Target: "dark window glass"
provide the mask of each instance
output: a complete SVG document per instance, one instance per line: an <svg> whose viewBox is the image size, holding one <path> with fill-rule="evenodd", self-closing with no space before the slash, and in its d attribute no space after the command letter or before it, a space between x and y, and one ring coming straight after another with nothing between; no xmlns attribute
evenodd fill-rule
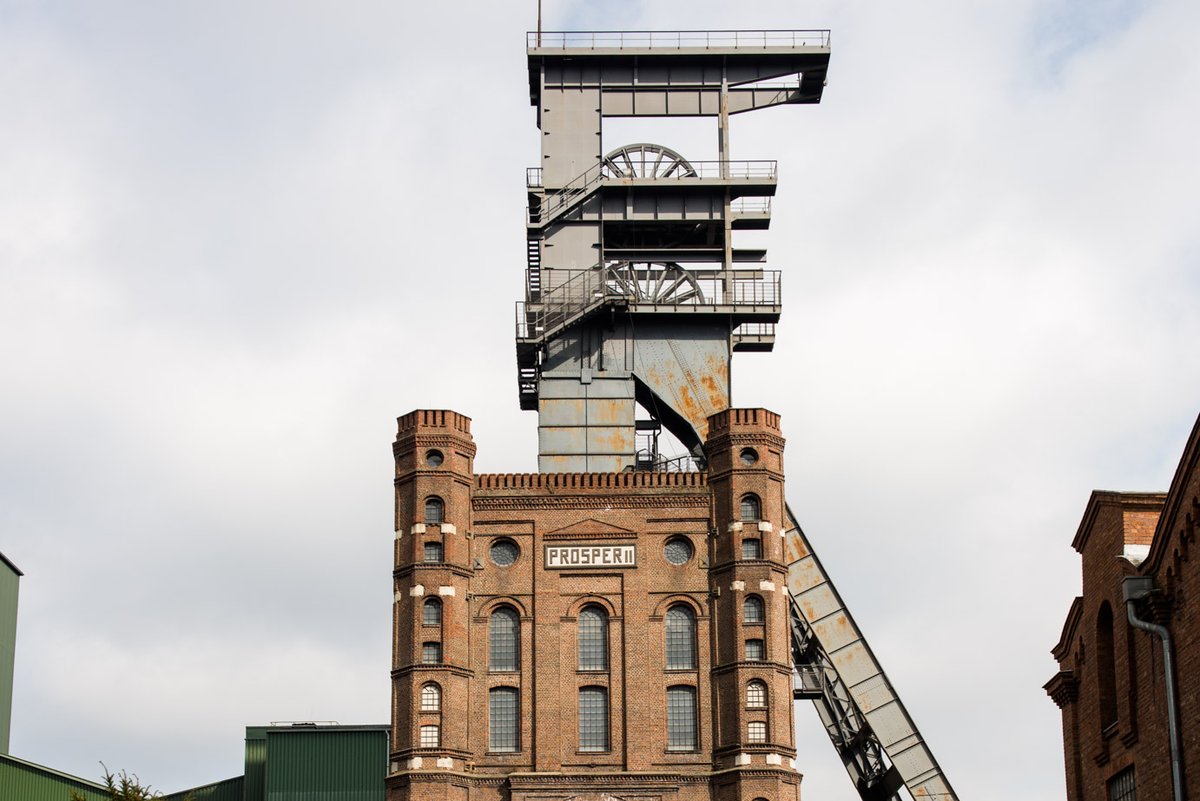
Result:
<svg viewBox="0 0 1200 801"><path fill-rule="evenodd" d="M437 642L425 642L422 647L422 662L426 664L436 664L442 662L442 657L441 644Z"/></svg>
<svg viewBox="0 0 1200 801"><path fill-rule="evenodd" d="M436 497L431 497L425 500L425 509L424 522L429 525L441 525L444 521L444 505L441 499Z"/></svg>
<svg viewBox="0 0 1200 801"><path fill-rule="evenodd" d="M426 452L426 464L430 467L434 468L439 467L444 463L444 455L438 450L432 449Z"/></svg>
<svg viewBox="0 0 1200 801"><path fill-rule="evenodd" d="M754 595L745 597L743 604L743 622L749 624L764 623L764 603L761 597Z"/></svg>
<svg viewBox="0 0 1200 801"><path fill-rule="evenodd" d="M692 558L693 550L691 542L684 538L675 538L668 541L664 547L664 555L667 561L674 565L681 565L685 564Z"/></svg>
<svg viewBox="0 0 1200 801"><path fill-rule="evenodd" d="M740 519L743 521L756 521L760 520L761 508L758 496L752 493L748 493L741 498L740 505Z"/></svg>
<svg viewBox="0 0 1200 801"><path fill-rule="evenodd" d="M696 693L695 688L688 686L675 686L667 689L667 718L668 750L681 751L697 751Z"/></svg>
<svg viewBox="0 0 1200 801"><path fill-rule="evenodd" d="M443 545L439 542L425 542L424 547L423 560L426 562L439 562L443 561Z"/></svg>
<svg viewBox="0 0 1200 801"><path fill-rule="evenodd" d="M742 540L741 551L742 559L762 559L762 543L760 539L756 538L748 538Z"/></svg>
<svg viewBox="0 0 1200 801"><path fill-rule="evenodd" d="M513 687L497 687L489 690L489 750L495 752L514 752L519 750L519 732L518 728L519 690Z"/></svg>
<svg viewBox="0 0 1200 801"><path fill-rule="evenodd" d="M1099 706L1101 728L1104 729L1116 723L1118 715L1117 704L1116 671L1114 657L1113 617L1109 604L1105 602L1100 605L1097 617L1096 646L1096 667L1098 683L1098 693L1097 698Z"/></svg>
<svg viewBox="0 0 1200 801"><path fill-rule="evenodd" d="M670 670L677 669L695 669L697 661L696 652L696 629L695 616L691 609L683 605L676 605L668 609L666 616L666 668Z"/></svg>
<svg viewBox="0 0 1200 801"><path fill-rule="evenodd" d="M518 546L512 540L506 539L501 539L493 542L490 548L490 557L493 563L498 566L505 567L514 564L519 554Z"/></svg>
<svg viewBox="0 0 1200 801"><path fill-rule="evenodd" d="M762 708L766 706L767 687L763 681L753 680L747 684L747 706L753 708Z"/></svg>
<svg viewBox="0 0 1200 801"><path fill-rule="evenodd" d="M422 610L422 623L425 625L440 625L442 621L442 606L441 601L435 598L425 600Z"/></svg>
<svg viewBox="0 0 1200 801"><path fill-rule="evenodd" d="M505 606L497 609L492 613L489 622L490 670L496 672L516 671L518 667L518 643L519 621L517 613L510 607Z"/></svg>
<svg viewBox="0 0 1200 801"><path fill-rule="evenodd" d="M760 639L749 639L745 641L745 659L749 661L760 661L765 658L764 641Z"/></svg>
<svg viewBox="0 0 1200 801"><path fill-rule="evenodd" d="M1108 781L1108 801L1136 801L1137 797L1134 767L1131 766L1123 770Z"/></svg>
<svg viewBox="0 0 1200 801"><path fill-rule="evenodd" d="M609 750L609 716L607 690L602 687L582 687L579 692L579 750L586 752L600 752Z"/></svg>
<svg viewBox="0 0 1200 801"><path fill-rule="evenodd" d="M608 646L607 615L602 607L591 605L581 610L578 619L578 666L580 670L608 670Z"/></svg>

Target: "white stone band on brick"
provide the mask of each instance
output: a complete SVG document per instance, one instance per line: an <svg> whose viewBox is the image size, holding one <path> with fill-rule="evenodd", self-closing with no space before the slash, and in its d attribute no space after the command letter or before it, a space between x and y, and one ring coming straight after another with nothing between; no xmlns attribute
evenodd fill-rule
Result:
<svg viewBox="0 0 1200 801"><path fill-rule="evenodd" d="M758 521L758 530L761 532L771 532L774 530L772 524L768 521Z"/></svg>
<svg viewBox="0 0 1200 801"><path fill-rule="evenodd" d="M441 533L446 534L456 534L457 532L456 526L454 524L446 523L442 523L440 526Z"/></svg>
<svg viewBox="0 0 1200 801"><path fill-rule="evenodd" d="M763 591L770 592L776 591L776 586L773 581L765 580L761 580L759 583L759 589Z"/></svg>
<svg viewBox="0 0 1200 801"><path fill-rule="evenodd" d="M734 591L745 591L745 582L740 580L735 580L730 584L730 589Z"/></svg>
<svg viewBox="0 0 1200 801"><path fill-rule="evenodd" d="M456 591L455 587L451 586L438 586L438 596L456 596Z"/></svg>
<svg viewBox="0 0 1200 801"><path fill-rule="evenodd" d="M728 524L727 530L732 533L740 532L743 528L743 523L740 521L735 521Z"/></svg>
<svg viewBox="0 0 1200 801"><path fill-rule="evenodd" d="M419 597L425 595L425 589L423 585L418 584L410 588L409 593L410 597Z"/></svg>
<svg viewBox="0 0 1200 801"><path fill-rule="evenodd" d="M395 602L400 602L402 599L403 595L398 590L395 594L394 598Z"/></svg>
<svg viewBox="0 0 1200 801"><path fill-rule="evenodd" d="M448 769L453 767L453 762L452 758L448 757L443 757L436 760L436 766L439 768L446 768Z"/></svg>
<svg viewBox="0 0 1200 801"><path fill-rule="evenodd" d="M772 765L782 765L782 759L781 755L777 754L767 754L765 759L767 764Z"/></svg>
<svg viewBox="0 0 1200 801"><path fill-rule="evenodd" d="M423 764L423 759L420 757L415 757L408 760L408 769L420 769Z"/></svg>
<svg viewBox="0 0 1200 801"><path fill-rule="evenodd" d="M748 754L740 753L735 756L734 761L736 765L747 765L751 763L751 756Z"/></svg>
<svg viewBox="0 0 1200 801"><path fill-rule="evenodd" d="M425 524L421 523L413 524L410 530L410 533L415 535L418 534L424 534L426 530Z"/></svg>
<svg viewBox="0 0 1200 801"><path fill-rule="evenodd" d="M402 532L400 529L396 529L394 533L394 539L398 540L402 538Z"/></svg>

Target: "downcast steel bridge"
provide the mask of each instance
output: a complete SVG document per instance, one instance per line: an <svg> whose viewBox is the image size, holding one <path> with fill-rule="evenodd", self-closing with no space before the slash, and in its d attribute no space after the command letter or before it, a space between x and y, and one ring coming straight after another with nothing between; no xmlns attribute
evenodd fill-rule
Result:
<svg viewBox="0 0 1200 801"><path fill-rule="evenodd" d="M820 103L830 56L829 31L784 31L531 33L527 43L530 95L541 133L541 165L528 169L527 259L524 301L516 305L516 333L520 407L538 412L539 469L544 472L590 472L679 468L656 451L657 433L664 428L688 449L692 469L701 465L708 416L730 407L730 365L735 351L771 351L782 302L780 271L764 269L766 250L734 246L735 232L768 229L778 177L775 161L734 161L730 147L730 116L775 106ZM787 544L795 697L811 699L861 798L870 800L902 799L902 787L916 799L958 799L789 510ZM659 142L604 145L603 120L615 117L709 117L717 119L718 160L697 161ZM650 443L639 450L639 435Z"/></svg>

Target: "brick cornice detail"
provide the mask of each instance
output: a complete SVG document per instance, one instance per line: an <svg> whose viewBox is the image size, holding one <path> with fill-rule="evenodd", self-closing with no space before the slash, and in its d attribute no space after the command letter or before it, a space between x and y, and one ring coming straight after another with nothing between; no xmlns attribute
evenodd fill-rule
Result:
<svg viewBox="0 0 1200 801"><path fill-rule="evenodd" d="M708 494L698 495L585 495L540 497L518 496L482 496L477 494L472 498L473 510L478 511L537 510L578 510L632 508L660 508L664 506L691 508L709 508L709 498Z"/></svg>
<svg viewBox="0 0 1200 801"><path fill-rule="evenodd" d="M1059 708L1061 708L1078 700L1080 683L1072 670L1063 670L1058 673L1048 682L1044 685L1044 689Z"/></svg>

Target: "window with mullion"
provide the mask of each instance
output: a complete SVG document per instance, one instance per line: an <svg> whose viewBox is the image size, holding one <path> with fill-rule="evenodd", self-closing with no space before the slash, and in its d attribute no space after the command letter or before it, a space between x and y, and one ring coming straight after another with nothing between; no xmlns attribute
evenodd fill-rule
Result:
<svg viewBox="0 0 1200 801"><path fill-rule="evenodd" d="M511 607L504 606L496 609L491 615L489 621L489 670L493 672L511 672L519 670L519 616Z"/></svg>
<svg viewBox="0 0 1200 801"><path fill-rule="evenodd" d="M609 715L607 689L603 687L582 687L579 691L578 718L579 748L580 752L605 752L609 750Z"/></svg>
<svg viewBox="0 0 1200 801"><path fill-rule="evenodd" d="M678 604L668 609L666 616L666 666L667 670L686 669L695 669L697 664L696 641L696 623L694 614L689 607Z"/></svg>
<svg viewBox="0 0 1200 801"><path fill-rule="evenodd" d="M515 752L519 750L519 730L518 726L519 712L519 690L514 687L496 687L489 690L489 750L493 752Z"/></svg>
<svg viewBox="0 0 1200 801"><path fill-rule="evenodd" d="M674 686L667 689L667 748L672 751L694 751L698 749L698 743L696 713L696 689L690 686Z"/></svg>
<svg viewBox="0 0 1200 801"><path fill-rule="evenodd" d="M603 671L609 668L608 649L607 615L602 608L593 605L585 607L580 613L577 621L578 643L578 669Z"/></svg>

